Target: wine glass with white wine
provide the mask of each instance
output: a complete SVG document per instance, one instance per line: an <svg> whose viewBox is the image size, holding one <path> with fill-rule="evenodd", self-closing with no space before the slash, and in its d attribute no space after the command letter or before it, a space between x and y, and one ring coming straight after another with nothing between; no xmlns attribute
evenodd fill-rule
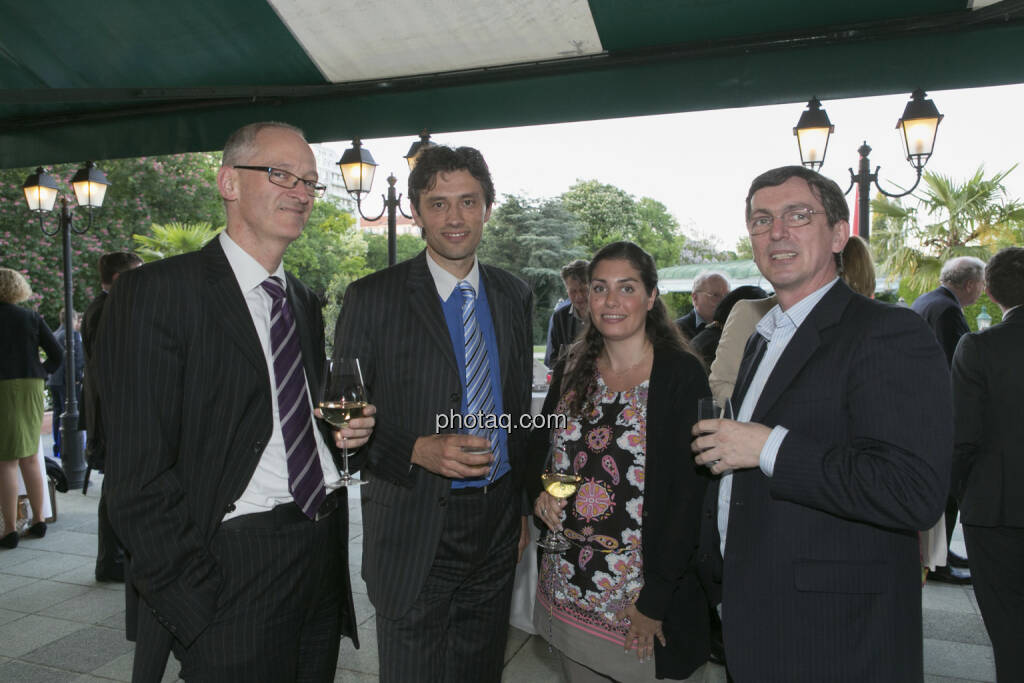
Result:
<svg viewBox="0 0 1024 683"><path fill-rule="evenodd" d="M320 388L321 394L318 406L325 420L335 428L342 429L348 427L350 419L361 417L367 404L365 389L358 358L327 359L324 369L324 375ZM348 449L343 440L343 468L340 483L345 486L355 486L368 483L352 476L349 471L348 460Z"/></svg>
<svg viewBox="0 0 1024 683"><path fill-rule="evenodd" d="M573 463L567 451L550 446L541 477L544 490L554 498L562 500L567 499L575 494L583 479L573 471ZM538 542L538 546L544 553L562 553L572 546L562 532L549 529L544 537Z"/></svg>

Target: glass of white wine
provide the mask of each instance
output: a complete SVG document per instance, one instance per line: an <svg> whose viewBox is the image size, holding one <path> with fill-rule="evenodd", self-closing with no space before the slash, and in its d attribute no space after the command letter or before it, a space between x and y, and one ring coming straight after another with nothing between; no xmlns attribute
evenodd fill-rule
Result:
<svg viewBox="0 0 1024 683"><path fill-rule="evenodd" d="M541 477L544 490L553 497L559 499L567 499L576 493L582 479L579 475L572 471L573 464L568 452L551 446L549 450ZM549 529L544 537L538 542L538 546L544 553L560 553L569 549L572 545L561 532Z"/></svg>
<svg viewBox="0 0 1024 683"><path fill-rule="evenodd" d="M324 419L335 428L340 429L347 427L352 418L361 417L367 404L365 389L358 358L327 359L324 368L324 375L320 388L320 399L318 405ZM368 483L352 476L349 471L347 446L343 443L343 468L340 483L345 486L355 486Z"/></svg>

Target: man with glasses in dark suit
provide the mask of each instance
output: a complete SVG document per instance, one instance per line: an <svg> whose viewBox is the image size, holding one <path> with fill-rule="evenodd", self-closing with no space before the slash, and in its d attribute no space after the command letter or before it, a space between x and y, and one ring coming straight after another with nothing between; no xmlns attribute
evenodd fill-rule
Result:
<svg viewBox="0 0 1024 683"><path fill-rule="evenodd" d="M488 166L477 149L436 146L420 153L408 183L413 217L421 229L427 249L411 259L349 285L336 329L335 354L361 359L368 389L380 412L377 429L367 449L363 476L371 482L361 489L364 529L362 574L376 612L381 681L498 681L501 676L517 552L526 534L519 480L525 454L525 432L486 425L487 420L503 413L515 418L529 410L532 369L532 294L525 283L505 271L479 263L476 253L495 196Z"/></svg>
<svg viewBox="0 0 1024 683"><path fill-rule="evenodd" d="M314 294L282 268L283 251L302 233L316 197L323 195L312 151L298 128L273 122L247 125L228 138L216 182L226 211L226 229L199 251L162 260L122 274L107 303L99 344L101 395L108 436L105 486L111 520L128 553L129 636L136 640L133 681L159 681L173 649L186 681L333 681L341 636L356 637L347 561L347 501L331 448L344 436L350 448L365 443L374 421L370 407L344 431L333 432L313 414L325 356L321 304Z"/></svg>

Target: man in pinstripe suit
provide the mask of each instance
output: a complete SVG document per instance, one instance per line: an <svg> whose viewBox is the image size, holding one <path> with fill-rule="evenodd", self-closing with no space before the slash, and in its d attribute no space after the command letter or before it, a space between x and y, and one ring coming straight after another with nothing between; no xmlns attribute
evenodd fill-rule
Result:
<svg viewBox="0 0 1024 683"><path fill-rule="evenodd" d="M108 437L105 489L111 521L129 554L129 637L137 641L132 681L160 681L171 650L182 663L181 676L188 681L330 681L334 678L341 635L356 636L347 565L347 504L330 448L335 437L321 424L315 430L312 409L325 357L320 302L303 284L282 270L285 248L302 233L315 197L321 193L313 153L299 130L285 124L262 123L245 126L228 139L217 181L226 209L226 229L200 251L155 262L120 277L107 302L99 351L101 391ZM360 446L368 437L373 417L351 422L349 446Z"/></svg>
<svg viewBox="0 0 1024 683"><path fill-rule="evenodd" d="M361 490L364 523L363 574L376 615L381 681L498 681L501 675L517 547L522 531L519 477L523 467L525 434L498 429L483 436L457 433L454 427L438 431L438 416L470 413L480 389L475 379L467 379L477 360L471 340L482 334L486 372L485 390L493 404L487 412L517 415L529 410L531 378L532 295L525 283L502 270L479 263L475 254L495 196L487 164L476 149L437 147L422 152L408 182L412 212L426 242L426 249L414 258L349 285L336 330L335 353L361 358L370 396L379 409L375 435L368 446L363 476L371 482Z"/></svg>
<svg viewBox="0 0 1024 683"><path fill-rule="evenodd" d="M779 304L761 319L747 346L733 398L738 420L703 420L694 427L696 460L721 476L706 498L700 562L710 593L719 598L728 667L736 683L907 682L923 680L923 654L917 530L929 529L942 513L949 484L952 445L950 384L943 356L926 324L910 310L869 300L852 292L838 277L837 259L849 236L848 207L836 183L803 167L782 167L755 178L747 197L747 221L756 264L775 289Z"/></svg>

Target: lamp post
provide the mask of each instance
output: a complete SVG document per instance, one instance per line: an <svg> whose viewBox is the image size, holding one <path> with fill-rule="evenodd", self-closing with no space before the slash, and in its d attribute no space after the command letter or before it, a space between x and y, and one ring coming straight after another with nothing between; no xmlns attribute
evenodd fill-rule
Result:
<svg viewBox="0 0 1024 683"><path fill-rule="evenodd" d="M338 163L346 189L355 200L359 214L366 221L377 221L387 212L388 221L387 230L388 266L395 265L397 250L397 216L399 212L404 218L412 219L401 208L401 194L396 193L395 185L397 181L396 177L391 173L387 179L389 185L387 195L381 195L384 203L381 212L373 218L366 216L361 210L361 199L370 192L377 165L369 151L363 147L359 139L355 138L352 143L352 147L345 151ZM428 148L436 146L430 139L429 133L425 130L420 133L420 140L412 144L405 158L411 171L415 166L418 154Z"/></svg>
<svg viewBox="0 0 1024 683"><path fill-rule="evenodd" d="M850 185L846 191L847 195L856 184L858 191L858 211L862 221L861 236L866 241L870 241L870 191L872 182L880 193L891 198L907 196L915 190L921 180L923 168L932 154L939 124L943 117L923 90L919 89L913 93L895 127L901 132L905 158L916 170L916 181L907 191L900 193L890 193L880 186L878 177L879 165L872 173L869 155L872 149L865 141L858 150L860 156L857 174L850 169ZM829 137L835 129L817 98L812 98L793 131L797 139L802 165L818 171L824 162Z"/></svg>
<svg viewBox="0 0 1024 683"><path fill-rule="evenodd" d="M55 179L39 167L25 180L23 190L30 210L39 214L40 230L50 238L60 232L62 236L63 254L65 354L64 362L65 382L65 401L64 412L61 416L61 453L70 489L81 486L84 476L85 466L81 443L77 437L79 414L75 376L71 234L84 234L91 226L92 208L98 208L102 205L109 182L103 172L90 161L73 175L72 182L78 205L88 207L90 219L85 229L79 230L74 225L72 211L68 206L66 195L61 198L61 208L56 229L48 230L44 223L44 215L53 209L59 189Z"/></svg>

